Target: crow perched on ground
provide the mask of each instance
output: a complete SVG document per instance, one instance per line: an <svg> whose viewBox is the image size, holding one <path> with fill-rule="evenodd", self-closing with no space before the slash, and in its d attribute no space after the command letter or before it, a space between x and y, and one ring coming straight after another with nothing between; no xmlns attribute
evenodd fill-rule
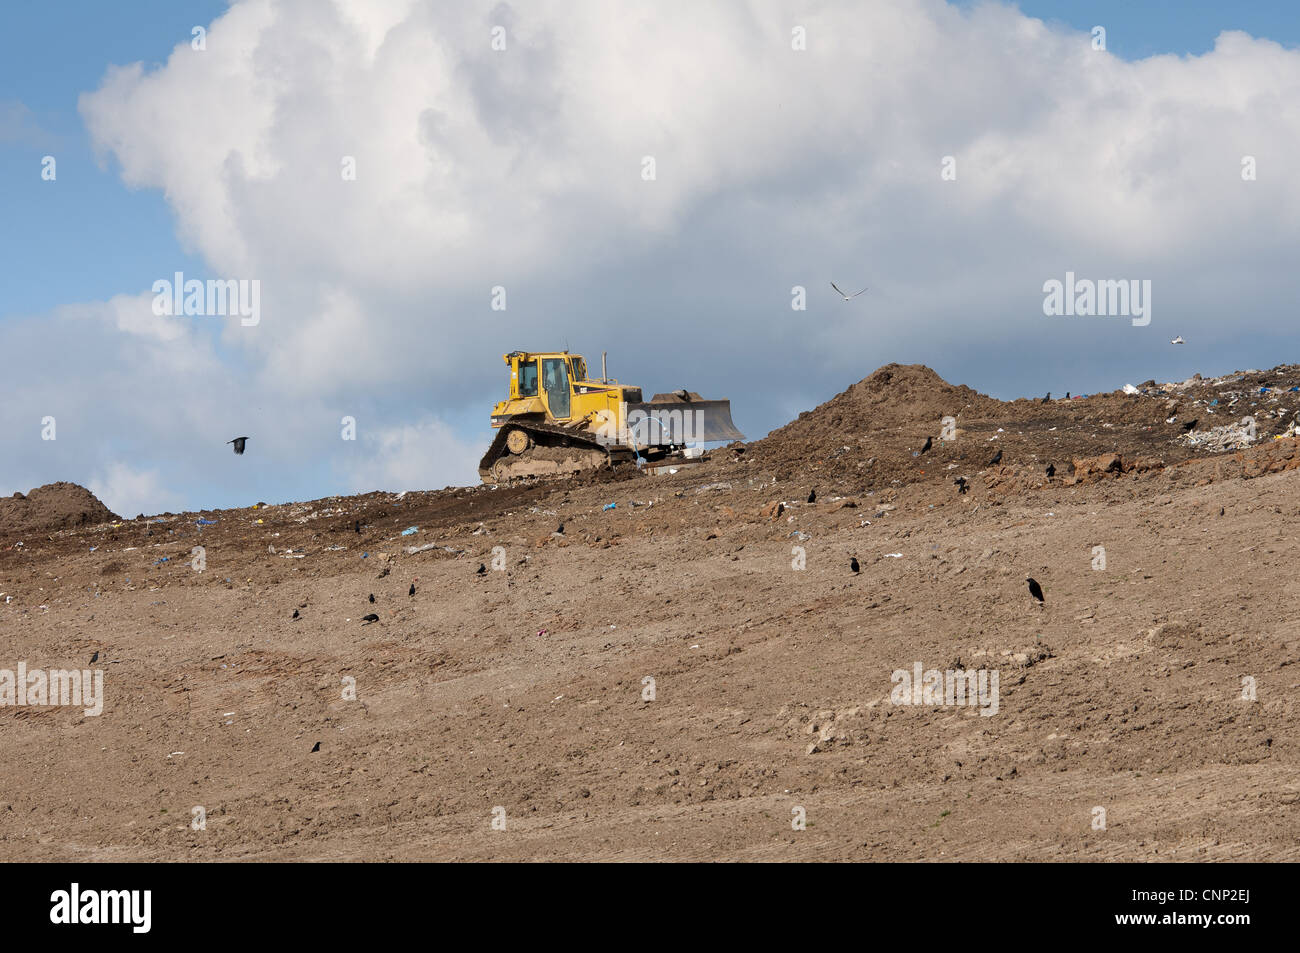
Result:
<svg viewBox="0 0 1300 953"><path fill-rule="evenodd" d="M858 574L860 571L860 566L858 561L855 557L851 557L850 564L850 569L854 574Z"/></svg>
<svg viewBox="0 0 1300 953"><path fill-rule="evenodd" d="M416 588L413 582L409 589L408 596L412 598L416 595Z"/></svg>
<svg viewBox="0 0 1300 953"><path fill-rule="evenodd" d="M99 652L95 651L90 659L89 664L94 664L98 661L99 657Z"/></svg>
<svg viewBox="0 0 1300 953"><path fill-rule="evenodd" d="M555 532L558 534L563 535L564 533L564 524L561 522Z"/></svg>
<svg viewBox="0 0 1300 953"><path fill-rule="evenodd" d="M1044 604L1045 601L1043 591L1039 583L1031 577L1026 576L1026 578L1031 596L1035 599L1038 604Z"/></svg>
<svg viewBox="0 0 1300 953"><path fill-rule="evenodd" d="M1055 473L1055 469L1054 464L1049 464L1046 470L1046 474L1049 479L1054 477Z"/></svg>
<svg viewBox="0 0 1300 953"><path fill-rule="evenodd" d="M226 443L233 444L233 450L236 455L242 455L245 450L245 445L248 438L247 436L234 438Z"/></svg>
<svg viewBox="0 0 1300 953"><path fill-rule="evenodd" d="M1041 399L1040 403L1044 404L1048 403L1051 399L1051 392L1049 391L1044 398Z"/></svg>
<svg viewBox="0 0 1300 953"><path fill-rule="evenodd" d="M1067 391L1067 393L1065 396L1066 401L1071 399L1071 393Z"/></svg>
<svg viewBox="0 0 1300 953"><path fill-rule="evenodd" d="M360 525L359 520L354 522L354 532L358 534L360 533Z"/></svg>
<svg viewBox="0 0 1300 953"><path fill-rule="evenodd" d="M968 487L966 478L960 476L955 478L953 482L958 487L959 495L965 495L968 491L969 487Z"/></svg>
<svg viewBox="0 0 1300 953"><path fill-rule="evenodd" d="M1000 448L987 465L989 467L995 466L1001 462L1003 454Z"/></svg>
<svg viewBox="0 0 1300 953"><path fill-rule="evenodd" d="M482 576L486 574L487 570L484 564L480 564L476 572L476 575Z"/></svg>
<svg viewBox="0 0 1300 953"><path fill-rule="evenodd" d="M1199 423L1199 417L1183 424L1182 428L1184 432L1190 432Z"/></svg>
<svg viewBox="0 0 1300 953"><path fill-rule="evenodd" d="M927 436L925 443L919 452L920 454L924 454L932 448L932 437Z"/></svg>
<svg viewBox="0 0 1300 953"><path fill-rule="evenodd" d="M362 617L362 624L368 624L379 621L379 616L373 612Z"/></svg>
<svg viewBox="0 0 1300 953"><path fill-rule="evenodd" d="M298 609L295 609L291 618L293 620L300 620L300 613Z"/></svg>
<svg viewBox="0 0 1300 953"><path fill-rule="evenodd" d="M311 753L316 753L320 751L320 741L316 742L311 750Z"/></svg>
<svg viewBox="0 0 1300 953"><path fill-rule="evenodd" d="M814 487L810 492L807 499L807 503L812 504L816 502L816 492Z"/></svg>
<svg viewBox="0 0 1300 953"><path fill-rule="evenodd" d="M376 600L374 594L372 593L370 594L369 595L369 603L374 604Z"/></svg>

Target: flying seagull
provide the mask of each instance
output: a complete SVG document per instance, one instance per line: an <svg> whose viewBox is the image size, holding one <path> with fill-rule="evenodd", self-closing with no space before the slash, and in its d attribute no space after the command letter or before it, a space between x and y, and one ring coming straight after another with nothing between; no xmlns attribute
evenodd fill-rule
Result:
<svg viewBox="0 0 1300 953"><path fill-rule="evenodd" d="M865 292L869 288L864 288L860 291L853 294L845 294L832 280L831 287L846 301L848 301L855 297L856 297Z"/></svg>
<svg viewBox="0 0 1300 953"><path fill-rule="evenodd" d="M234 453L237 455L242 455L245 450L245 445L248 438L247 436L241 436L226 442L229 444L233 444Z"/></svg>
<svg viewBox="0 0 1300 953"><path fill-rule="evenodd" d="M1031 577L1026 576L1026 578L1031 596L1035 599L1038 604L1044 604L1045 601L1043 591L1039 583Z"/></svg>
<svg viewBox="0 0 1300 953"><path fill-rule="evenodd" d="M1174 338L1171 342L1171 344L1180 345L1185 343L1184 338L1180 335Z"/></svg>

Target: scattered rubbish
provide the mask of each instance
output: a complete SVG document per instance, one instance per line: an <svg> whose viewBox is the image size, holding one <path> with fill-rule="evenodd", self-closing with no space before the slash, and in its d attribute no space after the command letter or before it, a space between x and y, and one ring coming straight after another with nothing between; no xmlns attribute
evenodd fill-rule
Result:
<svg viewBox="0 0 1300 953"><path fill-rule="evenodd" d="M364 559L368 558L368 552L364 552L361 554L361 558Z"/></svg>
<svg viewBox="0 0 1300 953"><path fill-rule="evenodd" d="M1139 389L1133 385L1127 383L1123 388L1123 393L1127 395L1136 395L1140 393Z"/></svg>
<svg viewBox="0 0 1300 953"><path fill-rule="evenodd" d="M154 565L158 565L169 561L169 557L164 557L155 561Z"/></svg>
<svg viewBox="0 0 1300 953"><path fill-rule="evenodd" d="M196 521L196 525L201 526L214 525L218 522L216 520L200 519Z"/></svg>
<svg viewBox="0 0 1300 953"><path fill-rule="evenodd" d="M418 527L412 526L403 530L401 533L402 536L408 536L416 534L418 531Z"/></svg>
<svg viewBox="0 0 1300 953"><path fill-rule="evenodd" d="M1254 443L1256 439L1253 426L1234 423L1205 430L1192 430L1180 436L1177 441L1189 447L1201 449L1210 452L1224 452L1244 449Z"/></svg>
<svg viewBox="0 0 1300 953"><path fill-rule="evenodd" d="M892 553L888 554L884 554L884 558L900 558L904 555L901 553Z"/></svg>
<svg viewBox="0 0 1300 953"><path fill-rule="evenodd" d="M612 503L605 504L601 510L606 511L613 509L615 509L617 504L614 502L610 502Z"/></svg>
<svg viewBox="0 0 1300 953"><path fill-rule="evenodd" d="M548 630L544 628L537 632L537 636L540 637L547 635Z"/></svg>

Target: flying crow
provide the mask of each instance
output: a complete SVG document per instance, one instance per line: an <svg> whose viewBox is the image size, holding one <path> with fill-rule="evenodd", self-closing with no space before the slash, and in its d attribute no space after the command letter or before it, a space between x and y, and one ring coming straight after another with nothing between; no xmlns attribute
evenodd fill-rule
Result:
<svg viewBox="0 0 1300 953"><path fill-rule="evenodd" d="M1000 448L986 466L991 467L997 465L1001 462L1003 454L1001 448Z"/></svg>
<svg viewBox="0 0 1300 953"><path fill-rule="evenodd" d="M1045 601L1043 591L1039 583L1031 577L1027 576L1026 578L1031 596L1035 599L1038 604L1044 604Z"/></svg>
<svg viewBox="0 0 1300 953"><path fill-rule="evenodd" d="M860 291L853 294L845 294L832 280L831 286L846 302L863 293L868 289L864 288Z"/></svg>
<svg viewBox="0 0 1300 953"><path fill-rule="evenodd" d="M248 438L247 436L234 438L226 443L233 444L233 450L236 455L242 455L245 450L245 445Z"/></svg>

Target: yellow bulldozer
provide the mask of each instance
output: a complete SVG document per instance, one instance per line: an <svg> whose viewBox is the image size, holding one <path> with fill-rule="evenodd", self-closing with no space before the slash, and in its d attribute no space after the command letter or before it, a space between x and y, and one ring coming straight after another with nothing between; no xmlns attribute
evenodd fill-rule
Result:
<svg viewBox="0 0 1300 953"><path fill-rule="evenodd" d="M703 443L745 439L732 421L729 400L705 400L686 390L654 395L650 401L643 401L641 388L621 384L607 376L603 354L600 379L590 378L584 357L569 352L512 352L502 356L510 368L509 397L494 406L490 421L497 434L479 464L479 474L485 483L501 484L537 477L566 476L597 468L635 462L654 471L665 466L682 465L701 456Z"/></svg>

